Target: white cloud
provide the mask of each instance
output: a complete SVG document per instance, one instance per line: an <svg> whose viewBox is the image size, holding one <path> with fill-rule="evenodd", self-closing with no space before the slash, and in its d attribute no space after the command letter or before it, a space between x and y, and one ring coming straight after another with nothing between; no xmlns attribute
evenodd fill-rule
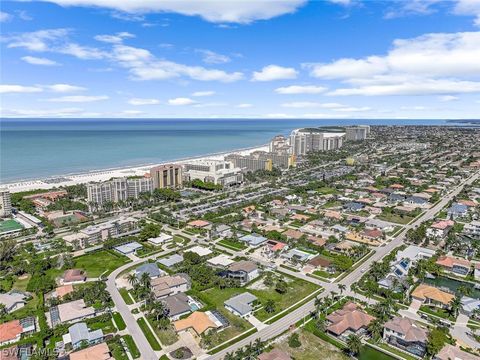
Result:
<svg viewBox="0 0 480 360"><path fill-rule="evenodd" d="M279 94L316 94L321 93L327 90L327 88L326 87L310 85L300 86L302 85L291 85L293 86L281 87L275 89L275 92Z"/></svg>
<svg viewBox="0 0 480 360"><path fill-rule="evenodd" d="M440 96L439 99L441 102L446 102L455 101L459 99L459 97L450 95L446 95L444 96Z"/></svg>
<svg viewBox="0 0 480 360"><path fill-rule="evenodd" d="M400 83L383 83L375 85L368 85L352 88L340 88L326 94L328 95L335 96L346 96L353 95L374 96L397 95L419 95L442 94L455 94L480 92L480 82L443 79L412 79L410 80L406 80Z"/></svg>
<svg viewBox="0 0 480 360"><path fill-rule="evenodd" d="M68 35L69 31L68 29L60 28L58 29L49 29L30 32L19 34L12 36L6 36L4 39L9 42L8 47L11 48L24 48L28 50L37 52L46 51L50 50L52 43L56 43L64 39Z"/></svg>
<svg viewBox="0 0 480 360"><path fill-rule="evenodd" d="M25 56L21 58L24 61L30 64L36 65L51 66L55 66L60 64L56 62L56 61L45 58L29 56Z"/></svg>
<svg viewBox="0 0 480 360"><path fill-rule="evenodd" d="M176 98L168 100L168 104L170 105L177 106L191 105L196 103L195 101L189 98L181 97L177 98Z"/></svg>
<svg viewBox="0 0 480 360"><path fill-rule="evenodd" d="M311 76L330 79L338 79L352 86L331 91L326 95L407 95L452 94L472 92L477 92L480 83L473 81L480 73L480 32L466 32L462 33L441 33L427 34L411 39L394 40L392 49L384 56L375 55L360 59L341 59L328 64L310 64L304 65L311 70Z"/></svg>
<svg viewBox="0 0 480 360"><path fill-rule="evenodd" d="M136 16L142 13L177 13L189 16L199 16L208 21L216 23L250 23L257 20L265 20L285 14L293 13L307 1L305 0L265 0L247 1L233 0L229 1L221 0L204 1L190 0L175 1L175 0L158 1L144 0L71 0L46 0L62 6L77 6L100 7L108 8Z"/></svg>
<svg viewBox="0 0 480 360"><path fill-rule="evenodd" d="M133 38L136 36L132 34L127 32L120 32L115 35L100 35L94 36L95 40L103 42L117 44L122 43L124 39L129 38Z"/></svg>
<svg viewBox="0 0 480 360"><path fill-rule="evenodd" d="M63 47L56 50L61 53L71 55L81 59L89 60L94 59L100 59L108 57L108 53L93 47L84 46L74 43L68 43Z"/></svg>
<svg viewBox="0 0 480 360"><path fill-rule="evenodd" d="M43 86L45 88L50 91L60 93L64 93L80 91L86 90L86 88L78 86L67 84L55 84L51 85L47 85Z"/></svg>
<svg viewBox="0 0 480 360"><path fill-rule="evenodd" d="M202 59L204 63L211 64L220 64L227 63L231 61L231 58L225 55L214 52L210 50L200 49L195 50L202 55Z"/></svg>
<svg viewBox="0 0 480 360"><path fill-rule="evenodd" d="M129 99L128 102L131 105L139 106L142 105L153 105L158 104L161 102L157 99L139 98L131 98L133 99Z"/></svg>
<svg viewBox="0 0 480 360"><path fill-rule="evenodd" d="M330 103L310 102L291 102L287 103L283 103L281 106L283 107L294 108L323 108L332 109L345 107L345 105L337 103Z"/></svg>
<svg viewBox="0 0 480 360"><path fill-rule="evenodd" d="M456 4L454 10L455 13L459 15L474 16L475 18L474 23L475 25L480 27L480 1L476 0L456 0Z"/></svg>
<svg viewBox="0 0 480 360"><path fill-rule="evenodd" d="M363 106L365 107L342 107L333 109L333 111L344 112L363 112L373 110L369 107Z"/></svg>
<svg viewBox="0 0 480 360"><path fill-rule="evenodd" d="M229 73L222 70L214 69L209 69L199 66L191 66L180 64L166 60L160 60L154 57L148 50L122 45L115 45L112 54L111 59L124 67L128 68L134 79L139 80L162 80L185 76L195 80L207 81L233 82L243 78L243 74L240 72Z"/></svg>
<svg viewBox="0 0 480 360"><path fill-rule="evenodd" d="M109 97L104 95L97 96L77 95L74 95L70 96L66 96L55 98L50 98L45 100L45 101L54 102L64 102L83 103L94 102L101 101L109 99Z"/></svg>
<svg viewBox="0 0 480 360"><path fill-rule="evenodd" d="M192 93L192 96L197 97L202 97L211 96L215 94L215 91L199 91Z"/></svg>
<svg viewBox="0 0 480 360"><path fill-rule="evenodd" d="M0 93L29 93L42 92L43 90L42 88L35 86L12 85L7 84L0 84Z"/></svg>
<svg viewBox="0 0 480 360"><path fill-rule="evenodd" d="M411 0L407 1L403 1L393 2L393 6L387 11L384 17L387 19L391 19L413 15L427 15L436 12L434 5L439 3L442 0Z"/></svg>
<svg viewBox="0 0 480 360"><path fill-rule="evenodd" d="M136 116L140 115L145 114L145 112L140 110L124 110L118 115L123 116L121 115L130 116Z"/></svg>
<svg viewBox="0 0 480 360"><path fill-rule="evenodd" d="M362 59L341 59L328 64L310 64L311 75L315 77L335 79L362 78L375 75L386 74L404 74L428 76L457 76L478 75L480 71L480 61L476 61L480 58L480 32L465 32L461 33L436 33L423 35L412 39L399 39L394 41L392 49L384 56L372 56Z"/></svg>
<svg viewBox="0 0 480 360"><path fill-rule="evenodd" d="M192 106L199 108L216 107L223 107L228 105L227 103L223 102L211 102L207 103L199 103Z"/></svg>
<svg viewBox="0 0 480 360"><path fill-rule="evenodd" d="M249 103L242 103L237 105L234 107L241 108L251 108L253 105Z"/></svg>
<svg viewBox="0 0 480 360"><path fill-rule="evenodd" d="M83 113L83 109L77 108L62 108L60 109L3 109L2 108L0 112L2 116L17 117L66 117Z"/></svg>
<svg viewBox="0 0 480 360"><path fill-rule="evenodd" d="M294 68L284 67L276 65L269 65L264 67L261 71L254 72L252 77L252 81L269 81L285 79L295 79L297 76L297 72Z"/></svg>
<svg viewBox="0 0 480 360"><path fill-rule="evenodd" d="M12 15L6 12L0 11L0 22L6 22L10 21L13 17Z"/></svg>

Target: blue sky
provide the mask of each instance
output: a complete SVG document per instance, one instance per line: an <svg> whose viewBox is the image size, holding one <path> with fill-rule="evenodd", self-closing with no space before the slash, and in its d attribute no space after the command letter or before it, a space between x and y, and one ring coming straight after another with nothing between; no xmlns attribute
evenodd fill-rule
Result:
<svg viewBox="0 0 480 360"><path fill-rule="evenodd" d="M372 1L350 0L311 1L297 0L218 1L84 0L49 0L41 2L1 1L1 114L5 117L93 117L304 118L477 118L480 110L480 0L458 0Z"/></svg>

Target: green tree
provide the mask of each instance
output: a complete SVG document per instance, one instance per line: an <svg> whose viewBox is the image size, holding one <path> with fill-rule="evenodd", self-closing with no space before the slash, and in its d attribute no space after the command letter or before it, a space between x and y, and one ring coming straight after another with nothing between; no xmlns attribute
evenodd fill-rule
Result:
<svg viewBox="0 0 480 360"><path fill-rule="evenodd" d="M289 337L288 342L289 347L293 348L297 348L301 347L302 344L301 344L298 333L295 332Z"/></svg>
<svg viewBox="0 0 480 360"><path fill-rule="evenodd" d="M353 334L349 335L346 342L347 344L348 351L351 355L355 355L359 354L361 349L362 345L360 338L356 335Z"/></svg>
<svg viewBox="0 0 480 360"><path fill-rule="evenodd" d="M429 333L427 340L427 345L426 349L427 351L427 355L429 355L429 357L432 357L438 353L444 346L448 339L446 332L446 330L442 328L433 328Z"/></svg>
<svg viewBox="0 0 480 360"><path fill-rule="evenodd" d="M276 306L274 300L270 299L268 299L265 304L264 307L264 308L267 313L271 313L275 312L276 308Z"/></svg>

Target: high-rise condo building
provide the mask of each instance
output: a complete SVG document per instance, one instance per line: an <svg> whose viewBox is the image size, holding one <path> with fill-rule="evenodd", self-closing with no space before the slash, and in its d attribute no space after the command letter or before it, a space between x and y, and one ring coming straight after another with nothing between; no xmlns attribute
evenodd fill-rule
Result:
<svg viewBox="0 0 480 360"><path fill-rule="evenodd" d="M291 147L289 141L289 139L282 135L277 135L270 141L269 146L269 152L274 153L291 153Z"/></svg>
<svg viewBox="0 0 480 360"><path fill-rule="evenodd" d="M351 141L361 141L365 140L368 136L370 132L370 126L368 125L358 125L356 126L352 126L346 127L346 140Z"/></svg>
<svg viewBox="0 0 480 360"><path fill-rule="evenodd" d="M114 202L125 201L132 198L137 199L141 193L151 193L153 190L153 183L151 178L147 177L130 177L132 178L123 177L121 178L115 178L109 181L104 182L87 184L87 197L89 203L94 203L100 206L107 202Z"/></svg>
<svg viewBox="0 0 480 360"><path fill-rule="evenodd" d="M335 150L342 147L345 134L344 133L330 132L326 132L319 129L304 128L293 130L290 136L290 144L292 148L292 153L295 155L304 155L313 151L318 151Z"/></svg>
<svg viewBox="0 0 480 360"><path fill-rule="evenodd" d="M162 188L178 188L182 186L182 169L181 165L171 164L154 167L150 170L150 174L153 182L153 189Z"/></svg>
<svg viewBox="0 0 480 360"><path fill-rule="evenodd" d="M8 189L4 188L0 189L0 217L7 217L11 215L12 213L11 199L11 195Z"/></svg>

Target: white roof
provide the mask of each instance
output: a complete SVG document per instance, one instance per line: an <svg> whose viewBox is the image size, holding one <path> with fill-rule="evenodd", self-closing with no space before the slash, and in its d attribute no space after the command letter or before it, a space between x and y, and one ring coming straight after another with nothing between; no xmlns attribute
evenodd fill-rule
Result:
<svg viewBox="0 0 480 360"><path fill-rule="evenodd" d="M396 260L400 260L404 258L408 258L413 260L417 259L419 255L423 256L424 257L432 257L435 253L435 251L430 249L423 248L418 246L410 245L405 249L397 253Z"/></svg>
<svg viewBox="0 0 480 360"><path fill-rule="evenodd" d="M188 249L186 249L186 252L193 252L199 255L200 256L206 256L212 253L212 251L205 247L200 246L196 246Z"/></svg>
<svg viewBox="0 0 480 360"><path fill-rule="evenodd" d="M168 234L162 233L157 237L148 239L148 242L150 242L154 244L160 244L162 243L173 239L173 236Z"/></svg>
<svg viewBox="0 0 480 360"><path fill-rule="evenodd" d="M209 263L213 265L227 266L233 263L234 261L228 256L224 254L221 254L208 260L206 261Z"/></svg>
<svg viewBox="0 0 480 360"><path fill-rule="evenodd" d="M131 242L126 244L125 244L115 247L114 249L123 254L128 254L133 252L140 248L144 247L143 246L137 242Z"/></svg>

